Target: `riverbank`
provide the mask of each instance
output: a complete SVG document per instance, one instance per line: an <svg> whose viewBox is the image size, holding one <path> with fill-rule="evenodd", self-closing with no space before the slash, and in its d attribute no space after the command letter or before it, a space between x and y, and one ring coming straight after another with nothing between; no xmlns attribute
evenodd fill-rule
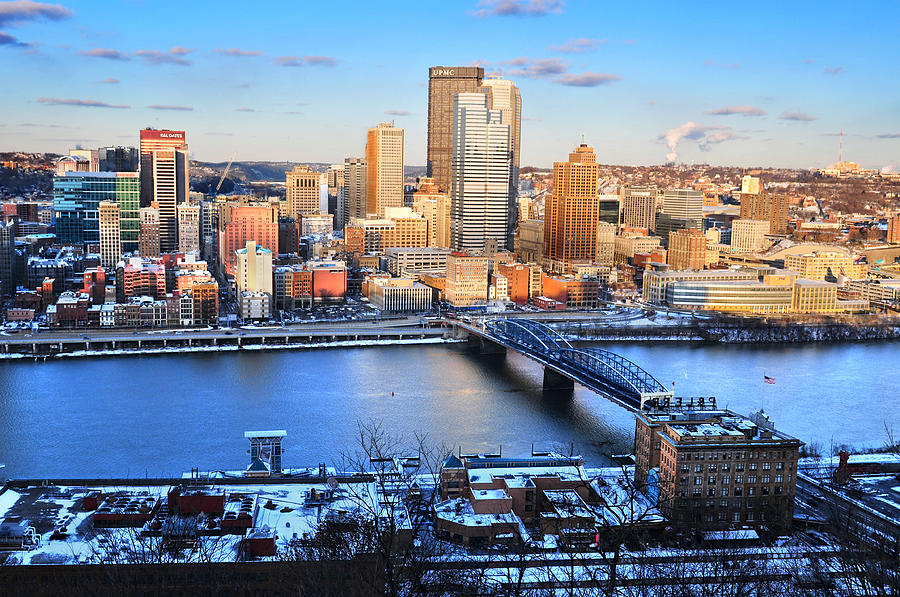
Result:
<svg viewBox="0 0 900 597"><path fill-rule="evenodd" d="M335 348L437 344L466 342L465 340L437 337L391 339L375 340L356 340L307 343L251 345L218 345L186 347L182 346L127 349L81 350L55 354L39 355L16 353L0 354L0 360L34 359L38 360L114 356L136 356L190 353L271 351L276 350L305 350Z"/></svg>

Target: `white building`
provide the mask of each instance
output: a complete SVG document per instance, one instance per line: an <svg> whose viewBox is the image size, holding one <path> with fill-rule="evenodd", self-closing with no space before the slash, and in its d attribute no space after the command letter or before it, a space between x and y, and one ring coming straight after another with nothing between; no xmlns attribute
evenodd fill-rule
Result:
<svg viewBox="0 0 900 597"><path fill-rule="evenodd" d="M235 280L238 292L241 293L246 291L273 294L272 261L272 254L269 249L257 246L255 241L248 241L246 247L235 252L237 261L235 273Z"/></svg>
<svg viewBox="0 0 900 597"><path fill-rule="evenodd" d="M734 251L740 253L754 252L763 250L769 247L769 243L766 238L770 228L770 222L766 220L737 219L732 222L731 239L731 245Z"/></svg>
<svg viewBox="0 0 900 597"><path fill-rule="evenodd" d="M199 255L201 243L201 214L199 205L183 204L177 205L178 231L178 243L179 251L184 253L195 252Z"/></svg>
<svg viewBox="0 0 900 597"><path fill-rule="evenodd" d="M373 306L385 312L414 312L430 310L432 305L433 289L410 278L372 278L369 282L369 298Z"/></svg>
<svg viewBox="0 0 900 597"><path fill-rule="evenodd" d="M484 249L486 240L495 239L500 250L512 250L509 234L511 230L509 199L509 187L511 172L510 126L502 122L501 111L487 108L487 95L480 93L460 93L455 96L454 110L453 148L451 166L451 226L452 248L459 251Z"/></svg>

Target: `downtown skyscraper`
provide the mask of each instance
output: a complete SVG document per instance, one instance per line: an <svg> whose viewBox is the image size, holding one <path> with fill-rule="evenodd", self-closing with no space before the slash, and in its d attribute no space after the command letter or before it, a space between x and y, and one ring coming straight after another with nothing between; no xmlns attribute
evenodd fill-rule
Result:
<svg viewBox="0 0 900 597"><path fill-rule="evenodd" d="M455 67L437 66L429 69L428 101L427 154L427 176L432 177L442 191L448 191L450 187L450 174L453 150L454 128L454 99L457 93L470 93L478 91L484 77L484 69L480 67Z"/></svg>
<svg viewBox="0 0 900 597"><path fill-rule="evenodd" d="M189 173L188 150L184 131L145 129L140 131L141 188L141 206L148 206L154 201L158 203L159 217L160 251L165 252L178 250L178 232L177 205L184 202L189 194Z"/></svg>
<svg viewBox="0 0 900 597"><path fill-rule="evenodd" d="M451 246L456 251L483 250L488 240L495 240L499 250L512 249L510 230L509 193L511 170L510 125L502 123L501 111L489 109L487 95L476 93L457 93L454 104L453 150L451 168Z"/></svg>
<svg viewBox="0 0 900 597"><path fill-rule="evenodd" d="M368 130L365 150L366 170L366 179L365 194L366 200L365 217L384 217L386 208L404 206L404 129L395 127L390 123L380 123L379 125Z"/></svg>

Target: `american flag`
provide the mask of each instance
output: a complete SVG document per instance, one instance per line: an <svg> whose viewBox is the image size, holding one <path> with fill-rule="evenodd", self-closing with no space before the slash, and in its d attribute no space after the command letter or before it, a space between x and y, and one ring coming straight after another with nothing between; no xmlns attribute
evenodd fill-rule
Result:
<svg viewBox="0 0 900 597"><path fill-rule="evenodd" d="M776 382L775 378L764 375L764 382L770 384L775 384Z"/></svg>

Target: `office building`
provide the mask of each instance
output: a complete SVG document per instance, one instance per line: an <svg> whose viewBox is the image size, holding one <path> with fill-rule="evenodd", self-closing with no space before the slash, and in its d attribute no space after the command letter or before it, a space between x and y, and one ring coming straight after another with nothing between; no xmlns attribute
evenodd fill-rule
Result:
<svg viewBox="0 0 900 597"><path fill-rule="evenodd" d="M127 172L68 172L63 176L54 177L53 188L57 238L61 243L84 244L99 244L99 202L104 201L118 202L120 209L121 237L124 252L136 251L139 246L140 214L139 209L139 179L137 173Z"/></svg>
<svg viewBox="0 0 900 597"><path fill-rule="evenodd" d="M445 248L435 247L425 247L421 248L385 248L385 269L394 276L405 277L413 277L423 274L441 274L446 273L447 261L450 250Z"/></svg>
<svg viewBox="0 0 900 597"><path fill-rule="evenodd" d="M390 123L380 123L379 125L368 130L365 150L366 168L366 198L365 217L384 217L386 208L404 207L404 129L395 127Z"/></svg>
<svg viewBox="0 0 900 597"><path fill-rule="evenodd" d="M250 291L273 294L272 279L272 253L268 248L257 246L256 241L248 240L244 248L236 250L236 264L235 281L238 292Z"/></svg>
<svg viewBox="0 0 900 597"><path fill-rule="evenodd" d="M419 185L413 196L413 209L423 215L428 222L428 246L445 247L450 247L450 233L451 225L450 202L449 194L439 190L433 178L424 177L419 180Z"/></svg>
<svg viewBox="0 0 900 597"><path fill-rule="evenodd" d="M658 189L644 186L627 186L622 190L621 205L621 222L624 226L632 228L646 229L651 232L655 230L658 194Z"/></svg>
<svg viewBox="0 0 900 597"><path fill-rule="evenodd" d="M184 131L170 130L158 130L149 128L140 130L139 137L140 169L141 173L141 206L148 206L155 199L153 177L153 152L159 150L177 150L183 153L186 167L187 154L188 148ZM185 179L177 181L183 185L183 191L179 191L182 200L186 199L188 192L188 184L187 171L185 168Z"/></svg>
<svg viewBox="0 0 900 597"><path fill-rule="evenodd" d="M596 256L594 260L598 265L610 267L614 265L615 243L617 225L604 221L597 222L597 249Z"/></svg>
<svg viewBox="0 0 900 597"><path fill-rule="evenodd" d="M353 218L361 219L366 217L366 199L367 167L365 158L350 157L345 159L344 168L344 187L345 209L340 227L343 228Z"/></svg>
<svg viewBox="0 0 900 597"><path fill-rule="evenodd" d="M694 228L702 229L703 192L692 189L665 189L661 196L661 211L657 216L655 232L666 239L672 231Z"/></svg>
<svg viewBox="0 0 900 597"><path fill-rule="evenodd" d="M323 174L313 171L309 166L297 165L291 171L285 172L286 182L285 209L285 215L299 222L301 215L320 213L320 208L323 183Z"/></svg>
<svg viewBox="0 0 900 597"><path fill-rule="evenodd" d="M543 255L544 227L544 221L537 219L522 221L519 224L515 241L515 251L520 261L524 263L538 263L541 259Z"/></svg>
<svg viewBox="0 0 900 597"><path fill-rule="evenodd" d="M756 194L749 193L741 195L740 208L740 219L764 220L769 222L769 233L779 235L787 234L788 214L788 196L783 194L762 193Z"/></svg>
<svg viewBox="0 0 900 597"><path fill-rule="evenodd" d="M17 234L17 227L18 219L14 216L0 217L0 296L5 297L13 296L17 288L15 239Z"/></svg>
<svg viewBox="0 0 900 597"><path fill-rule="evenodd" d="M99 154L98 150L82 149L73 149L69 150L69 156L76 158L79 161L87 162L87 171L92 172L96 172L100 171L100 167Z"/></svg>
<svg viewBox="0 0 900 597"><path fill-rule="evenodd" d="M543 265L552 271L561 272L570 271L574 262L593 262L597 256L597 233L599 204L597 192L598 167L593 149L583 143L569 154L568 162L554 162L554 185L552 194L546 199L544 221Z"/></svg>
<svg viewBox="0 0 900 597"><path fill-rule="evenodd" d="M643 274L642 297L643 302L663 305L666 301L668 286L673 283L683 281L698 282L757 281L759 277L757 271L748 269L736 270L673 271L667 271L663 269L646 268Z"/></svg>
<svg viewBox="0 0 900 597"><path fill-rule="evenodd" d="M815 280L835 282L842 276L852 279L862 279L867 278L868 264L856 264L850 255L842 251L837 250L833 251L815 251L805 254L787 255L783 261L786 269L796 272L800 278Z"/></svg>
<svg viewBox="0 0 900 597"><path fill-rule="evenodd" d="M134 147L116 146L98 148L99 166L99 171L112 172L137 172L139 164L139 154L138 149Z"/></svg>
<svg viewBox="0 0 900 597"><path fill-rule="evenodd" d="M178 231L178 250L183 253L195 252L199 256L201 244L201 210L200 205L182 204L177 206Z"/></svg>
<svg viewBox="0 0 900 597"><path fill-rule="evenodd" d="M540 289L540 267L536 264L527 265L520 263L497 264L496 271L506 279L506 293L509 300L519 305L526 304L533 295L533 277L537 272L538 284L538 289Z"/></svg>
<svg viewBox="0 0 900 597"><path fill-rule="evenodd" d="M472 255L461 252L452 252L447 258L446 288L445 294L447 302L454 307L466 307L482 305L486 304L488 295L489 260L486 256Z"/></svg>
<svg viewBox="0 0 900 597"><path fill-rule="evenodd" d="M774 284L754 279L750 281L676 281L667 286L665 304L677 309L688 310L753 313L758 314L787 314L791 312L794 300L792 282Z"/></svg>
<svg viewBox="0 0 900 597"><path fill-rule="evenodd" d="M100 242L101 266L108 271L113 271L122 254L122 247L120 221L120 207L118 203L111 201L101 201L98 206Z"/></svg>
<svg viewBox="0 0 900 597"><path fill-rule="evenodd" d="M510 150L512 155L511 162L514 169L513 180L518 187L518 173L520 161L521 115L522 111L520 91L515 83L500 76L491 75L484 79L478 90L488 96L488 108L501 111L502 123L510 125Z"/></svg>
<svg viewBox="0 0 900 597"><path fill-rule="evenodd" d="M142 207L140 213L139 253L141 257L159 257L161 253L160 249L159 224L159 210L154 207Z"/></svg>
<svg viewBox="0 0 900 597"><path fill-rule="evenodd" d="M636 416L635 447L635 485L643 489L658 482L659 507L672 524L693 529L720 530L744 526L763 527L786 531L792 527L798 457L802 442L775 429L768 417L761 411L748 418L715 406L715 401L697 402L640 412Z"/></svg>
<svg viewBox="0 0 900 597"><path fill-rule="evenodd" d="M211 201L199 201L200 208L201 258L210 263L216 263L217 259L217 232L218 210L215 203Z"/></svg>
<svg viewBox="0 0 900 597"><path fill-rule="evenodd" d="M732 222L731 235L731 247L735 252L744 253L761 251L766 249L770 244L766 238L769 233L771 223L767 220L753 220L737 219Z"/></svg>
<svg viewBox="0 0 900 597"><path fill-rule="evenodd" d="M369 290L369 298L372 305L383 312L419 312L431 310L434 291L429 287L410 278L374 278L370 281Z"/></svg>
<svg viewBox="0 0 900 597"><path fill-rule="evenodd" d="M305 214L300 217L299 228L299 236L318 235L326 235L331 233L334 229L334 215L327 213L318 213L316 214Z"/></svg>
<svg viewBox="0 0 900 597"><path fill-rule="evenodd" d="M502 123L500 111L487 109L487 97L480 93L459 93L455 99L453 150L451 176L451 225L452 247L455 251L484 250L488 241L496 241L498 248L503 250L512 249L512 224L509 209L510 156L510 126Z"/></svg>
<svg viewBox="0 0 900 597"><path fill-rule="evenodd" d="M703 270L706 265L706 250L707 240L702 231L696 228L670 232L667 255L668 263L673 270Z"/></svg>
<svg viewBox="0 0 900 597"><path fill-rule="evenodd" d="M900 214L892 217L888 218L888 228L886 240L887 244L900 244Z"/></svg>
<svg viewBox="0 0 900 597"><path fill-rule="evenodd" d="M660 238L656 236L638 235L621 235L614 238L614 260L615 264L620 265L627 264L633 260L636 254L648 253L660 250L661 243Z"/></svg>
<svg viewBox="0 0 900 597"><path fill-rule="evenodd" d="M484 71L483 67L437 66L429 69L427 148L427 175L433 178L441 191L449 192L451 188L451 169L454 138L455 98L456 94L477 92L484 78Z"/></svg>
<svg viewBox="0 0 900 597"><path fill-rule="evenodd" d="M246 248L248 241L254 241L259 248L268 249L271 254L278 255L278 217L277 208L264 204L250 204L226 203L219 206L218 227L219 257L221 270L227 275L234 275L236 266L235 251Z"/></svg>

